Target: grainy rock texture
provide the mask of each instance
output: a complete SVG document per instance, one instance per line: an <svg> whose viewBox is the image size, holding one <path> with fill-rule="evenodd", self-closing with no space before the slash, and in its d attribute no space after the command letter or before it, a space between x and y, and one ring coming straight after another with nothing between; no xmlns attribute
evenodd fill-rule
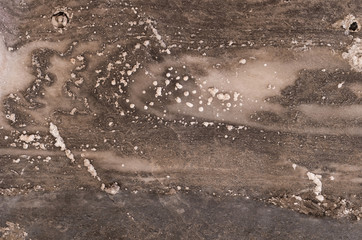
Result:
<svg viewBox="0 0 362 240"><path fill-rule="evenodd" d="M0 0L0 239L359 239L362 234L361 164L362 136L362 55L359 10L362 6L362 1L281 0L211 1L166 0L94 1Z"/></svg>

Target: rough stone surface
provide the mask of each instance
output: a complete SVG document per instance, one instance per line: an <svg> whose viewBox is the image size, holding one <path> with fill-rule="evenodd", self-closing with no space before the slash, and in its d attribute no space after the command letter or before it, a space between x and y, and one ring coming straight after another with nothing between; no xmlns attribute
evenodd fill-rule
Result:
<svg viewBox="0 0 362 240"><path fill-rule="evenodd" d="M0 0L0 239L359 239L362 234L361 165L362 135L362 91L360 14L362 1L308 0L186 1L182 0L78 1Z"/></svg>

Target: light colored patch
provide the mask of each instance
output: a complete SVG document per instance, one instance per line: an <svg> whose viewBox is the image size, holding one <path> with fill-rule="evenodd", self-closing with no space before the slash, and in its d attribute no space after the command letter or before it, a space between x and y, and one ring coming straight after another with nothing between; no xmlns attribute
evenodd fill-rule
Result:
<svg viewBox="0 0 362 240"><path fill-rule="evenodd" d="M81 154L85 157L90 158L97 162L97 166L99 166L105 169L111 169L116 170L122 172L151 172L160 170L160 168L151 162L144 159L137 158L123 157L117 156L115 153L106 151L101 152L85 152Z"/></svg>
<svg viewBox="0 0 362 240"><path fill-rule="evenodd" d="M167 48L167 46L165 42L164 42L162 37L159 33L156 27L154 27L154 23L155 24L157 23L151 20L152 19L147 19L146 22L151 30L152 30L153 34L159 43L162 48Z"/></svg>
<svg viewBox="0 0 362 240"><path fill-rule="evenodd" d="M60 134L56 125L52 123L50 123L49 128L49 130L50 134L54 137L56 141L54 145L57 147L58 147L63 151L67 150L66 149L66 147L63 139L60 135Z"/></svg>
<svg viewBox="0 0 362 240"><path fill-rule="evenodd" d="M325 200L324 199L323 195L321 195L322 189L322 184L321 180L322 176L321 175L317 175L313 173L309 172L307 172L308 179L312 181L313 181L314 185L315 183L316 185L314 189L314 192L316 196L316 199L321 202Z"/></svg>
<svg viewBox="0 0 362 240"><path fill-rule="evenodd" d="M21 228L19 224L10 222L6 222L7 227L1 228L0 227L0 231L2 234L1 240L24 240L28 237L28 233L24 231L26 230L22 228Z"/></svg>
<svg viewBox="0 0 362 240"><path fill-rule="evenodd" d="M349 14L342 20L340 20L333 24L333 27L338 28L343 28L345 31L346 36L350 32L358 32L361 28L359 21L354 15L350 14ZM354 25L352 24L357 24L357 28L354 30L349 28Z"/></svg>
<svg viewBox="0 0 362 240"><path fill-rule="evenodd" d="M312 119L318 121L328 121L333 122L333 120L343 119L344 120L357 120L362 118L362 106L360 105L342 106L323 106L315 104L303 104L298 107L298 109Z"/></svg>
<svg viewBox="0 0 362 240"><path fill-rule="evenodd" d="M65 85L69 78L69 74L73 67L71 62L58 56L55 56L50 59L51 67L47 70L52 73L56 76L56 81L50 86L44 88L44 95L36 101L43 103L44 107L36 110L37 111L30 111L29 113L36 122L43 125L47 124L45 120L47 118L53 114L55 110L63 110L69 112L73 110L72 104L73 102L71 96L67 95L65 89ZM59 105L60 100L63 104Z"/></svg>
<svg viewBox="0 0 362 240"><path fill-rule="evenodd" d="M344 52L342 55L342 57L348 61L351 67L351 69L357 72L362 72L362 43L360 38L355 38L351 46L349 46L348 51L349 52Z"/></svg>
<svg viewBox="0 0 362 240"><path fill-rule="evenodd" d="M106 187L105 184L102 184L101 186L101 190L102 190L109 194L113 195L117 194L120 190L120 187L118 183L116 182L111 185L112 186Z"/></svg>
<svg viewBox="0 0 362 240"><path fill-rule="evenodd" d="M76 161L75 160L74 156L70 150L66 148L66 146L63 139L60 135L60 134L56 125L52 123L50 123L49 127L49 131L50 133L55 139L56 140L54 146L58 147L63 151L65 152L67 158L71 160L72 163Z"/></svg>
<svg viewBox="0 0 362 240"><path fill-rule="evenodd" d="M35 139L35 135L31 134L31 135L22 134L21 136L20 134L19 140L22 141L27 142L25 143L30 143L34 141Z"/></svg>
<svg viewBox="0 0 362 240"><path fill-rule="evenodd" d="M15 51L10 51L6 47L5 43L0 39L0 99L1 101L8 95L12 93L16 93L21 90L25 89L31 82L35 80L35 76L31 75L32 69L31 64L31 52L36 49L41 48L46 48L53 49L57 51L61 52L65 51L67 45L71 41L65 41L61 43L45 42L42 41L34 42L28 44ZM3 114L3 105L0 105L0 124L7 128L7 125L4 120L5 116ZM13 121L14 119L10 119Z"/></svg>
<svg viewBox="0 0 362 240"><path fill-rule="evenodd" d="M84 159L84 166L87 167L88 172L92 175L91 176L95 178L99 181L100 181L100 179L97 174L97 172L93 165L91 163L89 159Z"/></svg>
<svg viewBox="0 0 362 240"><path fill-rule="evenodd" d="M279 116L286 114L288 109L279 104L266 101L268 97L281 95L281 91L287 87L293 85L298 77L301 70L314 70L333 71L348 68L348 64L339 55L334 53L328 48L315 48L308 51L298 52L286 49L265 48L257 50L246 50L234 53L232 57L228 56L219 58L213 57L200 57L188 55L184 55L177 58L166 58L164 62L155 64L145 65L148 75L141 71L135 75L136 81L130 87L131 102L135 103L136 108L142 108L145 103L139 97L142 91L147 89L154 81L164 81L164 70L170 67L181 67L189 69L187 74L195 79L195 83L188 80L188 84L183 85L182 91L196 94L180 96L167 103L167 115L156 107L149 107L149 112L167 120L179 120L178 117L188 116L200 118L218 122L227 122L236 125L245 125L272 130L285 130L299 132L331 133L344 132L355 134L360 134L362 129L346 126L342 129L331 129L327 127L302 127L291 122L287 126L283 123L262 124L258 118L252 119L252 115L260 111L272 113ZM346 108L340 108L341 114L336 113L335 108L313 105L302 106L300 110L304 110L312 114L320 111L325 112L325 116L337 114L337 118L342 119L348 118L355 119L359 117L358 113L353 113L355 109L361 110L357 105ZM247 64L239 64L240 55L247 60ZM189 106L198 106L193 108ZM185 102L187 104L179 104Z"/></svg>

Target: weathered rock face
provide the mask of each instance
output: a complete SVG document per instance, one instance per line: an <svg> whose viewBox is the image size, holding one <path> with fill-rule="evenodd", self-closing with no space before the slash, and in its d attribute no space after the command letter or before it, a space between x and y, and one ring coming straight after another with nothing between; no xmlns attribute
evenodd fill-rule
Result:
<svg viewBox="0 0 362 240"><path fill-rule="evenodd" d="M0 96L2 103L0 107L0 236L4 239L273 239L296 238L306 239L359 238L362 229L358 221L362 215L361 186L362 112L361 103L362 89L361 56L359 2L323 1L203 1L199 2L175 0L165 1L0 1Z"/></svg>

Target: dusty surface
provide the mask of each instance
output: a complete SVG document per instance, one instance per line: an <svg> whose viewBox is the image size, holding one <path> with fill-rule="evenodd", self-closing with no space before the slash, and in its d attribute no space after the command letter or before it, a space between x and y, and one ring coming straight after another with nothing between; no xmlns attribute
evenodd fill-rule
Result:
<svg viewBox="0 0 362 240"><path fill-rule="evenodd" d="M82 1L22 1L0 1L0 95L2 103L0 107L0 235L2 239L359 239L362 233L361 165L362 131L362 48L360 28L359 1L223 1Z"/></svg>

